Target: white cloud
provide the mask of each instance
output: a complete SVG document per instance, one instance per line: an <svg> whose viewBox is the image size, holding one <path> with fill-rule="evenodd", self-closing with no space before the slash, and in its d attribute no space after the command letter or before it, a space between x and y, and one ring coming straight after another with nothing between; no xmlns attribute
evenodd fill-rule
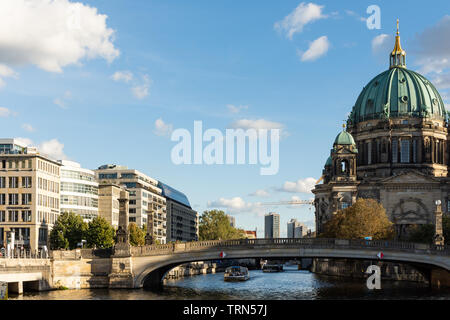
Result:
<svg viewBox="0 0 450 320"><path fill-rule="evenodd" d="M59 107L63 109L67 109L67 100L69 100L72 98L72 94L71 91L68 90L64 93L63 98L55 98L53 101L53 103L59 106Z"/></svg>
<svg viewBox="0 0 450 320"><path fill-rule="evenodd" d="M281 129L285 126L283 124L276 122L270 121L263 119L252 120L248 119L241 119L233 122L230 126L235 129L240 128L245 129L243 130L250 129Z"/></svg>
<svg viewBox="0 0 450 320"><path fill-rule="evenodd" d="M245 105L237 106L229 104L228 103L227 107L229 111L229 112L234 113L238 113L242 111L243 110L249 109L247 108L249 107Z"/></svg>
<svg viewBox="0 0 450 320"><path fill-rule="evenodd" d="M160 136L170 136L173 130L173 126L172 124L168 124L163 121L162 118L160 118L155 121L155 128L154 133Z"/></svg>
<svg viewBox="0 0 450 320"><path fill-rule="evenodd" d="M67 157L64 152L64 144L60 142L56 139L51 139L51 140L40 143L37 148L39 152L48 156L56 160L63 160L67 159Z"/></svg>
<svg viewBox="0 0 450 320"><path fill-rule="evenodd" d="M11 111L10 109L4 107L0 107L0 118L7 118L7 117L16 115L16 113Z"/></svg>
<svg viewBox="0 0 450 320"><path fill-rule="evenodd" d="M20 143L26 146L31 146L33 145L33 141L32 140L28 138L16 137L17 138L13 138L15 139Z"/></svg>
<svg viewBox="0 0 450 320"><path fill-rule="evenodd" d="M281 21L275 23L274 28L280 32L284 31L287 37L292 40L293 34L301 32L306 24L313 22L317 20L327 18L327 16L321 13L324 6L322 6L312 3L307 3L302 2L297 6L295 10L288 15Z"/></svg>
<svg viewBox="0 0 450 320"><path fill-rule="evenodd" d="M313 188L314 188L316 181L316 179L309 177L310 178L300 179L295 182L287 181L284 183L282 187L277 189L278 191L296 193L310 193Z"/></svg>
<svg viewBox="0 0 450 320"><path fill-rule="evenodd" d="M8 78L12 77L13 78L17 78L18 76L18 75L14 70L3 64L0 64L0 88L4 86L5 84L3 78Z"/></svg>
<svg viewBox="0 0 450 320"><path fill-rule="evenodd" d="M143 99L149 95L149 90L151 83L152 85L152 81L147 74L142 77L142 84L137 85L135 86L131 89L134 96L138 99Z"/></svg>
<svg viewBox="0 0 450 320"><path fill-rule="evenodd" d="M268 197L270 196L269 192L268 192L265 190L259 189L261 190L256 190L256 191L250 194L249 195L249 196L262 197Z"/></svg>
<svg viewBox="0 0 450 320"><path fill-rule="evenodd" d="M355 12L351 10L345 10L346 14L353 17L357 20L362 22L366 22L367 20L367 18L362 16Z"/></svg>
<svg viewBox="0 0 450 320"><path fill-rule="evenodd" d="M427 74L432 72L436 73L440 73L450 68L450 15L446 15L432 27L426 29L421 33L416 35L413 44L413 48L416 48L418 57L416 63L421 67L420 72Z"/></svg>
<svg viewBox="0 0 450 320"><path fill-rule="evenodd" d="M113 46L114 31L106 26L107 15L99 14L97 8L86 5L79 2L71 2L67 0L35 0L31 1L25 0L1 0L0 5L0 62L12 66L31 64L49 72L62 72L62 68L69 65L78 64L84 59L104 58L110 63L119 55L119 51Z"/></svg>
<svg viewBox="0 0 450 320"><path fill-rule="evenodd" d="M386 54L387 50L385 50L387 45L392 45L393 42L391 40L392 38L393 37L387 34L381 34L375 37L374 37L371 44L372 44L372 51L375 53L382 50L382 52L383 50Z"/></svg>
<svg viewBox="0 0 450 320"><path fill-rule="evenodd" d="M29 132L33 132L35 130L32 125L28 124L27 125L26 123L22 125L22 128L27 131Z"/></svg>
<svg viewBox="0 0 450 320"><path fill-rule="evenodd" d="M115 81L122 81L127 83L133 80L133 76L132 72L128 71L117 71L110 77Z"/></svg>
<svg viewBox="0 0 450 320"><path fill-rule="evenodd" d="M207 206L210 208L224 208L227 213L235 213L233 214L242 213L251 213L260 216L264 215L266 209L263 207L261 207L261 203L258 202L254 203L248 203L244 201L241 197L234 197L229 199L225 198L220 198L214 201L208 201Z"/></svg>
<svg viewBox="0 0 450 320"><path fill-rule="evenodd" d="M298 51L298 54L303 62L308 61L314 61L321 57L327 53L330 47L330 43L327 37L328 36L322 36L311 43L308 50L306 52Z"/></svg>
<svg viewBox="0 0 450 320"><path fill-rule="evenodd" d="M437 88L442 89L449 89L450 87L450 74L446 73L441 73L443 74L439 74L433 78L432 82Z"/></svg>

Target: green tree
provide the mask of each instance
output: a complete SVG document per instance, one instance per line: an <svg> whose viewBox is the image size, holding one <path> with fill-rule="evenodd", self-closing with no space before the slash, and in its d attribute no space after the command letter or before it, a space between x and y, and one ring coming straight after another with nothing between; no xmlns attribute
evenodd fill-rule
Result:
<svg viewBox="0 0 450 320"><path fill-rule="evenodd" d="M72 212L64 212L59 216L54 225L49 237L51 249L72 249L76 248L78 243L83 239L87 226L86 224L80 216Z"/></svg>
<svg viewBox="0 0 450 320"><path fill-rule="evenodd" d="M324 226L325 231L320 237L347 239L362 239L365 237L371 236L374 240L381 239L391 239L394 237L393 224L389 221L384 208L380 203L372 199L358 199L353 205L345 209L338 211Z"/></svg>
<svg viewBox="0 0 450 320"><path fill-rule="evenodd" d="M140 246L145 245L145 236L146 234L144 230L138 227L136 223L132 222L131 222L128 227L130 243L133 246Z"/></svg>
<svg viewBox="0 0 450 320"><path fill-rule="evenodd" d="M232 227L226 215L223 211L219 210L212 210L208 211L205 211L200 218L199 227L199 241L208 240L219 240L238 239L245 238L244 233L245 234L243 230Z"/></svg>
<svg viewBox="0 0 450 320"><path fill-rule="evenodd" d="M88 247L107 248L114 246L115 231L111 225L107 221L107 220L102 217L97 217L89 222L86 233L86 238Z"/></svg>

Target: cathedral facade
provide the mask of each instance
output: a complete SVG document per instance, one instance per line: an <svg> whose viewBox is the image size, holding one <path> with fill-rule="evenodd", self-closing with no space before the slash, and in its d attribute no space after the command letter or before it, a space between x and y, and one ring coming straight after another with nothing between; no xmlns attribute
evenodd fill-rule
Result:
<svg viewBox="0 0 450 320"><path fill-rule="evenodd" d="M407 236L409 228L414 225L434 223L435 208L440 202L445 213L450 211L450 183L449 168L450 164L448 122L447 112L440 94L430 81L418 73L406 68L406 53L401 47L398 29L394 49L390 55L390 68L370 81L361 92L349 116L346 127L336 138L323 171L323 184L317 184L313 190L315 197L316 230L318 234L324 231L323 226L337 211L352 205L359 198L368 198L377 200L383 205L389 218L395 225L397 236L401 239Z"/></svg>

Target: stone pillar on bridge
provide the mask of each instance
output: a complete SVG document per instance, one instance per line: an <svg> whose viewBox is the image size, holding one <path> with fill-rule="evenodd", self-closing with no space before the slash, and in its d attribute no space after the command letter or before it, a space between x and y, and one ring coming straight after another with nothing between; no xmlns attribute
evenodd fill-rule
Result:
<svg viewBox="0 0 450 320"><path fill-rule="evenodd" d="M442 222L442 215L443 217L441 202L442 201L438 200L434 203L436 204L435 219L435 227L434 244L437 245L444 245L443 227Z"/></svg>
<svg viewBox="0 0 450 320"><path fill-rule="evenodd" d="M133 288L132 260L131 257L131 246L129 242L129 233L128 229L129 213L129 192L123 189L120 194L119 205L119 226L117 232L117 242L113 250L113 254L111 258L111 272L109 275L109 288Z"/></svg>

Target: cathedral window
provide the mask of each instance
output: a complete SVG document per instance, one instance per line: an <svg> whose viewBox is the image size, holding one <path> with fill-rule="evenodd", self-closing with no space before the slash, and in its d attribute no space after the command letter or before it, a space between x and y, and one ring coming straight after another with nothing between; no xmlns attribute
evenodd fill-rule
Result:
<svg viewBox="0 0 450 320"><path fill-rule="evenodd" d="M410 141L408 140L401 140L401 158L400 156L401 163L409 163L410 161Z"/></svg>
<svg viewBox="0 0 450 320"><path fill-rule="evenodd" d="M372 143L370 140L367 144L367 150L368 148L367 153L368 151L367 160L368 160L367 164L372 164Z"/></svg>
<svg viewBox="0 0 450 320"><path fill-rule="evenodd" d="M392 161L393 163L397 163L398 161L398 141L397 139L393 139L392 142Z"/></svg>
<svg viewBox="0 0 450 320"><path fill-rule="evenodd" d="M413 140L412 145L412 151L413 163L417 163L417 140Z"/></svg>

